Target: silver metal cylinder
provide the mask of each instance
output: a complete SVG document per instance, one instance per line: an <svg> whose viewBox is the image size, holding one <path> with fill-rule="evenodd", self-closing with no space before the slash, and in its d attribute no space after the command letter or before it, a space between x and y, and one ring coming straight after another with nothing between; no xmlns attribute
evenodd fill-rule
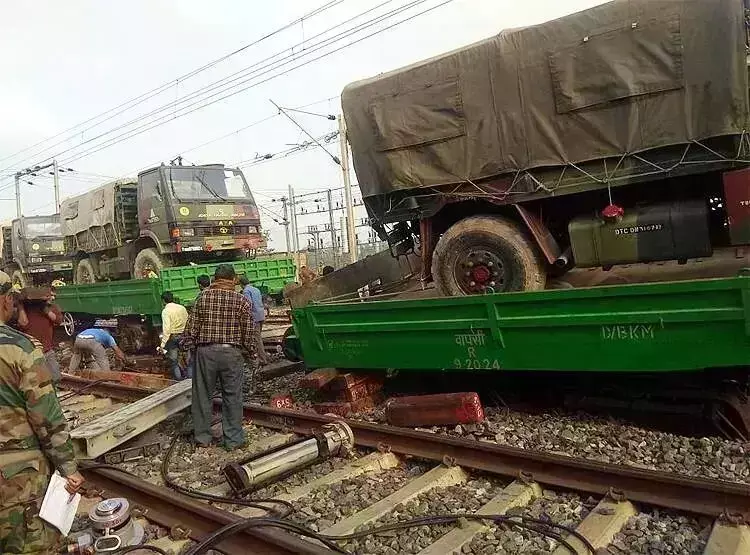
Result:
<svg viewBox="0 0 750 555"><path fill-rule="evenodd" d="M241 464L234 463L226 466L223 470L224 475L232 488L235 492L243 492L273 481L298 469L306 466L318 460L322 460L353 447L354 443L353 433L349 426L343 422L334 422L323 426L320 430L316 430L312 437L284 447Z"/></svg>
<svg viewBox="0 0 750 555"><path fill-rule="evenodd" d="M89 519L91 523L94 542L93 547L95 553L106 553L115 552L126 546L140 545L144 538L144 528L132 518L128 500L124 498L110 498L102 501L90 510Z"/></svg>

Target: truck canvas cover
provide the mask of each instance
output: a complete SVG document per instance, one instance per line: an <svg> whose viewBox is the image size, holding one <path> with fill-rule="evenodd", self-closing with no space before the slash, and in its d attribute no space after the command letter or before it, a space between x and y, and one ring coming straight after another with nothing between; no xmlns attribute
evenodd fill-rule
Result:
<svg viewBox="0 0 750 555"><path fill-rule="evenodd" d="M95 227L102 227L115 224L115 196L116 186L123 184L134 186L138 181L131 180L114 181L103 185L81 195L64 200L61 204L60 212L63 235L67 237L79 234Z"/></svg>
<svg viewBox="0 0 750 555"><path fill-rule="evenodd" d="M721 136L743 134L749 118L744 9L742 0L618 0L541 25L504 31L494 37L420 63L346 86L341 99L362 196L382 195L399 190L473 181L518 171L580 163Z"/></svg>

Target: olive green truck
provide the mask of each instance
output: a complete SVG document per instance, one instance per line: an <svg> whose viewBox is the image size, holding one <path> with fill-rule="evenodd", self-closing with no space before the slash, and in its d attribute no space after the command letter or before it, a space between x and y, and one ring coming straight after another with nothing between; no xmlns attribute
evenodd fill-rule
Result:
<svg viewBox="0 0 750 555"><path fill-rule="evenodd" d="M571 286L577 270L668 262L683 265L727 263L726 276L749 262L746 246L750 243L750 105L748 93L746 4L741 0L617 0L540 25L504 31L493 37L414 65L348 85L341 96L358 181L373 226L396 254L413 251L421 253L424 278L432 277L440 294L451 295L545 289L553 283Z"/></svg>

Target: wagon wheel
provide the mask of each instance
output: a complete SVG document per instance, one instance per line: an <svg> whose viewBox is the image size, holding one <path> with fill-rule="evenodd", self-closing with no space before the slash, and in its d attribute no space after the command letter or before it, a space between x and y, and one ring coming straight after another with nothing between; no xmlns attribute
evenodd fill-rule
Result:
<svg viewBox="0 0 750 555"><path fill-rule="evenodd" d="M65 332L69 337L73 337L75 330L75 321L72 315L66 312L63 316L62 326Z"/></svg>

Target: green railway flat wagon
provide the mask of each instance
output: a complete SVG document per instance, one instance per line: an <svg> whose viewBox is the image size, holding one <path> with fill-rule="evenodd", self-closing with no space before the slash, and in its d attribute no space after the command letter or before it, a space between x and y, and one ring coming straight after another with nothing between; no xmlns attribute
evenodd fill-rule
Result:
<svg viewBox="0 0 750 555"><path fill-rule="evenodd" d="M286 339L286 352L300 351L308 368L332 367L346 369L394 369L420 371L449 370L615 372L648 372L671 373L718 368L750 367L750 271L738 277L675 282L609 286L592 288L408 300L361 300L354 302L315 303L293 311L294 334Z"/></svg>
<svg viewBox="0 0 750 555"><path fill-rule="evenodd" d="M204 264L200 265L166 268L162 270L158 278L114 281L67 286L57 289L57 301L64 312L116 316L133 314L148 315L157 315L161 313L162 305L160 296L163 291L172 291L182 304L191 305L197 296L199 289L195 279L203 273L212 277L218 264ZM238 275L247 275L251 281L268 294L277 295L281 293L285 285L294 281L296 270L293 259L283 256L271 256L260 258L232 262Z"/></svg>

